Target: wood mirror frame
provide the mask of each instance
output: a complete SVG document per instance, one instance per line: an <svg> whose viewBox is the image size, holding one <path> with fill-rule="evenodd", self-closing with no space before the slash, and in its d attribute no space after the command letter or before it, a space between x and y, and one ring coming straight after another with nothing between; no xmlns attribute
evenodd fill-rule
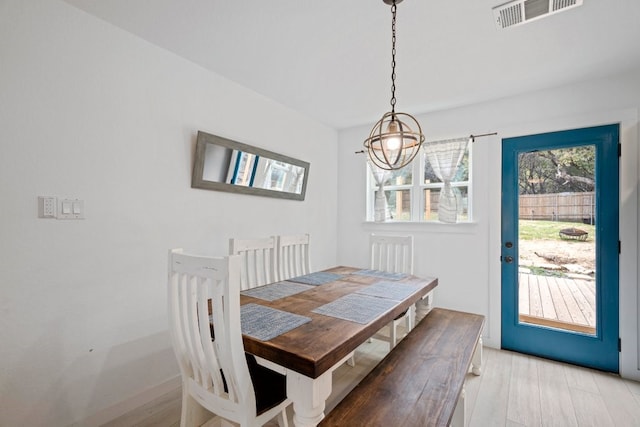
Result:
<svg viewBox="0 0 640 427"><path fill-rule="evenodd" d="M191 187L195 188L296 200L304 200L305 196L310 163L218 136L198 131Z"/></svg>

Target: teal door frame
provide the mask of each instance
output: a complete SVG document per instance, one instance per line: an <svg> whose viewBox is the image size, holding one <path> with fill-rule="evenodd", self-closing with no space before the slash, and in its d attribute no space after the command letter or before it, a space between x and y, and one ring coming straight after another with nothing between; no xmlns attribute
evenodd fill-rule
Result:
<svg viewBox="0 0 640 427"><path fill-rule="evenodd" d="M502 190L501 253L502 311L501 326L502 348L611 372L619 372L619 150L619 124L502 139ZM580 333L520 322L518 302L518 160L518 154L528 152L575 147L594 144L596 153L595 175L596 189L596 335ZM508 247L507 242L511 242L512 246Z"/></svg>

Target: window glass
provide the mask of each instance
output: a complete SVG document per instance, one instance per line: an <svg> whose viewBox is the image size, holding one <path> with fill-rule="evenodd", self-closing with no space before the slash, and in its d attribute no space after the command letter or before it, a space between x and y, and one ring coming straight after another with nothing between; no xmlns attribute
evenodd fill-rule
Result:
<svg viewBox="0 0 640 427"><path fill-rule="evenodd" d="M435 188L425 188L423 193L422 202L421 219L425 221L438 221L438 208L440 193L443 187L437 187ZM469 219L468 214L468 187L464 186L458 187L451 187L456 197L458 209L458 221L466 221Z"/></svg>
<svg viewBox="0 0 640 427"><path fill-rule="evenodd" d="M440 194L443 189L444 183L436 175L423 150L422 151L414 161L400 170L392 171L383 171L374 167L369 164L367 189L368 193L368 205L367 219L378 221L409 221L422 222L439 221L438 214L438 209ZM451 182L451 187L456 199L458 210L457 221L467 221L471 220L469 213L471 181L470 177L471 145L469 144ZM382 186L384 197L379 194L376 200L376 192L379 188L375 181L383 179ZM419 178L414 180L414 176Z"/></svg>
<svg viewBox="0 0 640 427"><path fill-rule="evenodd" d="M454 182L463 181L469 181L469 150L467 149L461 162L459 166L455 176L453 180ZM422 156L422 160L424 167L424 184L437 183L443 183L436 175L430 163L426 158L426 156Z"/></svg>
<svg viewBox="0 0 640 427"><path fill-rule="evenodd" d="M386 186L407 185L411 185L412 183L413 170L412 164L410 164L398 170L388 171L386 173L386 178L383 185Z"/></svg>
<svg viewBox="0 0 640 427"><path fill-rule="evenodd" d="M390 218L390 219L398 221L411 221L411 197L410 190L406 189L407 190L397 190L385 191Z"/></svg>

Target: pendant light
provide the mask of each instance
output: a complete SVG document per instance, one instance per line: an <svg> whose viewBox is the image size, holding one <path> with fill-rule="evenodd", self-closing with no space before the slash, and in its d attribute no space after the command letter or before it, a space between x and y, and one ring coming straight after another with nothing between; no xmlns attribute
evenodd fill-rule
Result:
<svg viewBox="0 0 640 427"><path fill-rule="evenodd" d="M364 145L373 164L384 170L397 170L409 164L415 157L425 139L420 126L416 119L410 114L395 112L396 99L395 95L396 37L396 13L397 5L403 0L382 0L386 4L391 5L392 19L392 72L391 77L392 81L391 90L391 111L385 113L381 119L375 124L368 138L364 141Z"/></svg>

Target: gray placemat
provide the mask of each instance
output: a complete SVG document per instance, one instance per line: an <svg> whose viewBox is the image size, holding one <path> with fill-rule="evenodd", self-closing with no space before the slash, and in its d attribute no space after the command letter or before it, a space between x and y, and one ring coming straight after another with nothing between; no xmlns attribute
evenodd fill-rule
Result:
<svg viewBox="0 0 640 427"><path fill-rule="evenodd" d="M358 294L366 295L388 299L396 301L401 301L417 291L419 287L417 285L395 282L379 282L355 292Z"/></svg>
<svg viewBox="0 0 640 427"><path fill-rule="evenodd" d="M395 306L397 302L392 300L353 293L346 295L330 303L323 305L311 311L315 313L347 320L363 324L367 324Z"/></svg>
<svg viewBox="0 0 640 427"><path fill-rule="evenodd" d="M409 274L403 273L396 273L384 271L369 269L365 269L354 272L353 274L363 275L381 278L389 280L401 280L409 277Z"/></svg>
<svg viewBox="0 0 640 427"><path fill-rule="evenodd" d="M272 301L299 293L315 288L314 286L284 281L282 282L278 282L242 291L240 294L253 297L268 301Z"/></svg>
<svg viewBox="0 0 640 427"><path fill-rule="evenodd" d="M315 272L309 274L288 279L286 280L316 286L338 280L344 277L342 274L339 274L327 272Z"/></svg>
<svg viewBox="0 0 640 427"><path fill-rule="evenodd" d="M279 310L257 304L250 304L241 305L241 327L242 333L263 341L267 341L298 327L306 323L311 321L311 318Z"/></svg>

